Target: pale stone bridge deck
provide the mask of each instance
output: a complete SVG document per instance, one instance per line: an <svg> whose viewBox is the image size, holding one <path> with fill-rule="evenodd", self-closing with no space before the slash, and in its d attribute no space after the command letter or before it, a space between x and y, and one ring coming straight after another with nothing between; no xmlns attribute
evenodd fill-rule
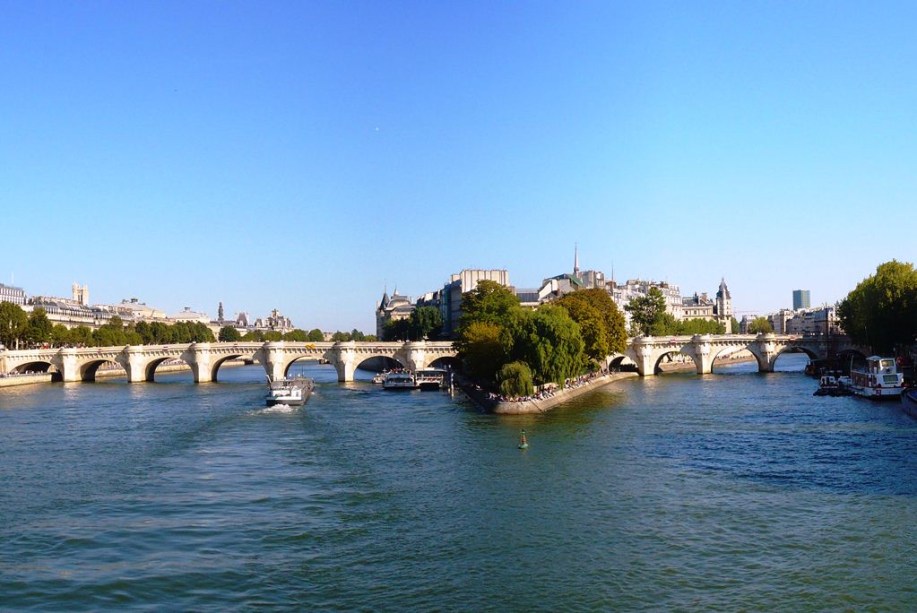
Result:
<svg viewBox="0 0 917 613"><path fill-rule="evenodd" d="M296 360L318 360L334 365L340 382L352 381L359 364L373 358L389 358L412 370L455 361L457 354L450 341L418 341L414 342L227 342L92 348L35 349L0 352L0 373L56 370L55 379L67 382L94 380L97 371L105 363L116 363L125 369L129 383L153 381L156 368L167 360L181 360L188 364L197 383L216 381L220 366L229 360L244 360L261 364L271 378L283 377ZM703 335L672 337L637 337L629 340L625 353L609 356L607 363L611 367L633 363L641 376L653 376L666 355L681 353L693 358L698 374L711 373L715 357L744 349L754 355L760 372L772 372L778 355L788 351L804 352L813 358L824 358L829 352L829 341L823 337L803 337L769 334L754 335ZM868 354L868 350L850 345L848 341L835 338L830 345L830 351Z"/></svg>
<svg viewBox="0 0 917 613"><path fill-rule="evenodd" d="M850 353L869 355L869 349L852 345L847 337L840 337L780 335L770 333L754 335L705 335L654 337L643 336L630 339L624 354L611 355L607 363L612 366L633 362L641 376L650 376L658 373L660 364L667 355L682 354L693 358L697 374L708 374L712 372L714 360L719 356L723 356L742 350L747 350L753 355L757 363L759 372L773 372L777 357L786 352L803 352L813 359L825 358L830 354Z"/></svg>
<svg viewBox="0 0 917 613"><path fill-rule="evenodd" d="M372 358L390 358L413 370L431 366L434 362L455 358L456 354L451 342L418 341L414 342L230 342L132 346L120 347L43 349L0 352L0 372L44 371L51 367L59 373L58 379L66 382L94 380L97 371L105 363L116 363L125 369L129 383L152 381L157 367L166 361L179 359L188 364L197 383L216 381L220 366L230 360L243 360L260 363L271 378L283 378L293 362L300 360L313 360L326 362L335 366L339 381L352 381L355 369L363 362Z"/></svg>

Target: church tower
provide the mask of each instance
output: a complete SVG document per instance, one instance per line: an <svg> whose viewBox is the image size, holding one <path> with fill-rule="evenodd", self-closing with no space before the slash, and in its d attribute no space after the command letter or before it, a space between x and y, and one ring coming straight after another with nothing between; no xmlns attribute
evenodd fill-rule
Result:
<svg viewBox="0 0 917 613"><path fill-rule="evenodd" d="M732 333L731 326L731 321L733 317L733 310L732 306L731 295L723 277L716 294L715 307L715 312L717 320L725 324L727 334Z"/></svg>

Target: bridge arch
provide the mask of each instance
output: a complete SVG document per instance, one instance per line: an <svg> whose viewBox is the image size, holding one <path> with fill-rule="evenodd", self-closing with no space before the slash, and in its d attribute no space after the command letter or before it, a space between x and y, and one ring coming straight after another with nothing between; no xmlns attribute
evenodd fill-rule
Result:
<svg viewBox="0 0 917 613"><path fill-rule="evenodd" d="M49 361L45 360L36 360L24 362L10 369L9 373L24 374L28 372L35 373L39 372L44 373L49 373L54 374L53 364Z"/></svg>
<svg viewBox="0 0 917 613"><path fill-rule="evenodd" d="M87 360L78 364L79 381L92 382L97 380L98 371L105 365L110 364L120 368L121 364L115 360L102 358L104 359Z"/></svg>

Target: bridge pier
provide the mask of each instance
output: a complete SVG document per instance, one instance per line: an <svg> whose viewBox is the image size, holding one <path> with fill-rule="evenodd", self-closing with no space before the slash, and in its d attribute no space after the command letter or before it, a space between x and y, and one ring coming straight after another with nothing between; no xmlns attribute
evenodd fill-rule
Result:
<svg viewBox="0 0 917 613"><path fill-rule="evenodd" d="M195 383L211 383L213 378L212 371L211 348L210 343L192 343L186 351L182 353L182 358L190 367L192 371Z"/></svg>
<svg viewBox="0 0 917 613"><path fill-rule="evenodd" d="M262 358L262 364L268 377L272 380L276 380L281 379L285 376L286 364L285 346L283 341L265 343L261 350Z"/></svg>
<svg viewBox="0 0 917 613"><path fill-rule="evenodd" d="M127 346L122 353L116 360L126 371L128 383L132 383L145 382L150 380L146 371L146 357L144 347L140 346Z"/></svg>
<svg viewBox="0 0 917 613"><path fill-rule="evenodd" d="M56 359L52 358L51 363L58 369L61 374L61 380L64 382L78 382L82 380L77 354L77 350L72 348L63 348L57 354Z"/></svg>
<svg viewBox="0 0 917 613"><path fill-rule="evenodd" d="M350 382L354 381L354 375L357 365L356 345L354 341L349 341L345 342L336 342L331 351L333 357L332 362L337 372L338 378L338 382Z"/></svg>
<svg viewBox="0 0 917 613"><path fill-rule="evenodd" d="M772 333L759 333L753 344L749 346L749 350L754 354L758 362L759 372L774 372L775 363L781 352L777 347L776 339L776 335Z"/></svg>
<svg viewBox="0 0 917 613"><path fill-rule="evenodd" d="M694 335L692 338L692 344L694 348L694 355L692 356L695 362L697 374L701 375L706 374L711 374L713 370L713 364L715 356L711 355L711 337L708 335Z"/></svg>
<svg viewBox="0 0 917 613"><path fill-rule="evenodd" d="M634 352L636 357L635 362L637 366L638 373L643 377L655 375L655 361L653 353L654 345L654 341L652 337L648 336L634 337L633 344Z"/></svg>

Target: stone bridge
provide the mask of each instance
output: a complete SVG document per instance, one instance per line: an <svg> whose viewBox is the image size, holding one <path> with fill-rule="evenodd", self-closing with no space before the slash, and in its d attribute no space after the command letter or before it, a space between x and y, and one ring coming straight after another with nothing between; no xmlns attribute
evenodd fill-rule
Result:
<svg viewBox="0 0 917 613"><path fill-rule="evenodd" d="M315 360L333 364L340 382L353 381L354 372L363 362L375 358L389 358L412 370L428 367L437 362L458 357L450 341L384 342L227 342L92 348L37 349L0 352L0 373L35 371L55 372L55 381L94 381L98 369L106 363L116 363L125 369L129 383L153 381L157 367L170 360L181 360L189 366L197 383L216 381L220 366L229 360L242 360L261 364L271 378L282 378L296 360ZM813 359L826 358L829 354L850 353L869 355L868 348L852 346L846 337L802 336L761 334L757 335L707 335L656 337L643 336L629 339L625 353L609 356L605 363L612 367L633 363L641 376L655 376L664 357L680 353L693 359L698 374L711 374L716 357L747 349L755 358L760 372L772 372L777 358L784 352L803 352Z"/></svg>
<svg viewBox="0 0 917 613"><path fill-rule="evenodd" d="M786 352L803 352L813 359L822 359L833 354L850 353L869 355L869 349L852 345L847 337L840 337L781 335L770 333L754 335L707 335L656 337L643 336L630 339L624 354L617 354L608 358L608 366L621 366L627 360L634 363L640 376L651 376L658 373L660 364L666 356L679 353L693 358L698 375L712 373L714 359L741 350L747 350L753 355L757 363L759 372L773 372L777 357Z"/></svg>
<svg viewBox="0 0 917 613"><path fill-rule="evenodd" d="M229 360L242 360L260 363L271 378L282 378L296 360L314 360L329 363L335 367L340 382L353 381L354 373L361 363L373 358L389 358L412 370L431 366L434 362L457 357L451 342L418 341L414 342L352 342L227 342L87 348L72 348L0 351L0 373L39 371L56 372L55 380L69 382L94 380L100 367L110 363L119 364L126 372L130 383L153 381L157 367L170 360L181 360L189 366L197 383L217 381L219 367Z"/></svg>

